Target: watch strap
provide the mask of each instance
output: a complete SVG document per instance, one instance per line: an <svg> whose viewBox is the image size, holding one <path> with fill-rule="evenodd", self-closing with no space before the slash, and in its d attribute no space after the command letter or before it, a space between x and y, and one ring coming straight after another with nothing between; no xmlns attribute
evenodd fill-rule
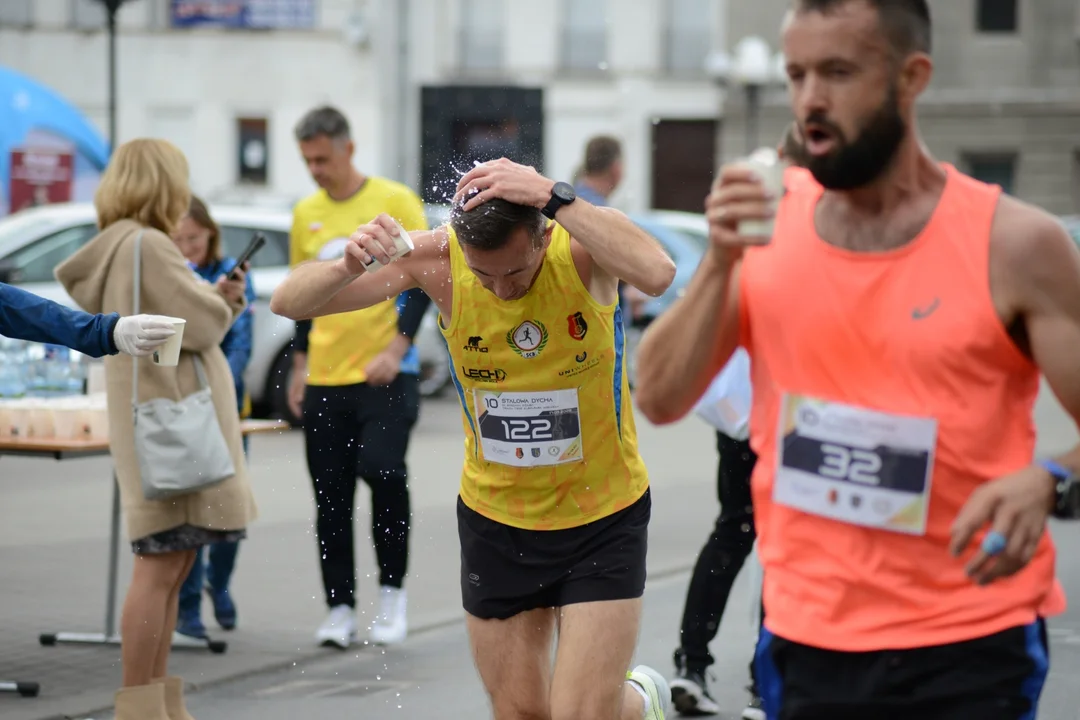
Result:
<svg viewBox="0 0 1080 720"><path fill-rule="evenodd" d="M1051 459L1038 460L1038 464L1045 469L1059 482L1066 480L1074 475L1073 471Z"/></svg>

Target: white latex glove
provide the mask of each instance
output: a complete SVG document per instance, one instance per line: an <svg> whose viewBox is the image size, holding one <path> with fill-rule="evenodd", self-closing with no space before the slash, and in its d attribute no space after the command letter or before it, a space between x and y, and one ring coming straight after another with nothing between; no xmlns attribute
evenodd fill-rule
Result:
<svg viewBox="0 0 1080 720"><path fill-rule="evenodd" d="M121 317L114 328L113 339L116 346L120 352L133 356L140 357L148 356L165 343L175 332L172 323L157 316L141 314L136 316Z"/></svg>

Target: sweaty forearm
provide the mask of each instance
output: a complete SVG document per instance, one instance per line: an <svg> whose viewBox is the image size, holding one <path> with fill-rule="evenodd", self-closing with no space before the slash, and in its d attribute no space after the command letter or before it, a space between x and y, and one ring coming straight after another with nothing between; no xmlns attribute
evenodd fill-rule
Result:
<svg viewBox="0 0 1080 720"><path fill-rule="evenodd" d="M654 424L674 423L691 410L713 378L737 347L739 330L737 308L728 307L734 284L734 262L707 254L684 295L649 326L637 350L636 402L643 413Z"/></svg>
<svg viewBox="0 0 1080 720"><path fill-rule="evenodd" d="M319 311L324 306L356 278L347 271L341 261L308 262L297 266L275 290L271 299L271 312L295 320L304 320L321 315Z"/></svg>
<svg viewBox="0 0 1080 720"><path fill-rule="evenodd" d="M572 203L558 211L556 219L589 253L595 263L609 274L654 297L661 295L667 290L674 278L676 266L658 242L621 212L608 208L599 208L582 201Z"/></svg>

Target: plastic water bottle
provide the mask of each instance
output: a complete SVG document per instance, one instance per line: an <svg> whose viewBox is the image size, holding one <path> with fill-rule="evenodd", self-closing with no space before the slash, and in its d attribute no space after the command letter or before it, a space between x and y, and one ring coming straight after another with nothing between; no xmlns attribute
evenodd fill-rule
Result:
<svg viewBox="0 0 1080 720"><path fill-rule="evenodd" d="M66 384L65 395L82 395L86 393L86 386L88 374L88 361L87 356L76 351L71 351L70 355L70 359L68 363L69 371Z"/></svg>
<svg viewBox="0 0 1080 720"><path fill-rule="evenodd" d="M23 377L25 354L23 350L24 342L0 336L0 398L11 399L24 397L26 393Z"/></svg>

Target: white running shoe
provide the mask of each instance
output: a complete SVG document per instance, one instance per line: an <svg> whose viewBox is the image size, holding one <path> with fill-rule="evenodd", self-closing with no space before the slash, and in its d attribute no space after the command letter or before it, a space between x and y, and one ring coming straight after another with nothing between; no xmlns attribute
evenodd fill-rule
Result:
<svg viewBox="0 0 1080 720"><path fill-rule="evenodd" d="M354 610L346 605L339 605L330 609L326 618L316 632L316 639L323 647L337 647L341 649L346 649L357 639L357 625Z"/></svg>
<svg viewBox="0 0 1080 720"><path fill-rule="evenodd" d="M380 589L380 609L370 630L369 638L371 643L381 645L393 645L402 643L407 637L407 598L405 590L383 585Z"/></svg>
<svg viewBox="0 0 1080 720"><path fill-rule="evenodd" d="M667 682L661 674L647 666L639 665L627 673L628 680L636 684L644 690L649 700L647 710L642 720L665 720L670 707L671 699L671 691Z"/></svg>
<svg viewBox="0 0 1080 720"><path fill-rule="evenodd" d="M711 696L707 687L707 683L704 673L680 670L675 678L670 681L672 701L675 708L682 716L696 716L717 715L720 711L719 706Z"/></svg>

